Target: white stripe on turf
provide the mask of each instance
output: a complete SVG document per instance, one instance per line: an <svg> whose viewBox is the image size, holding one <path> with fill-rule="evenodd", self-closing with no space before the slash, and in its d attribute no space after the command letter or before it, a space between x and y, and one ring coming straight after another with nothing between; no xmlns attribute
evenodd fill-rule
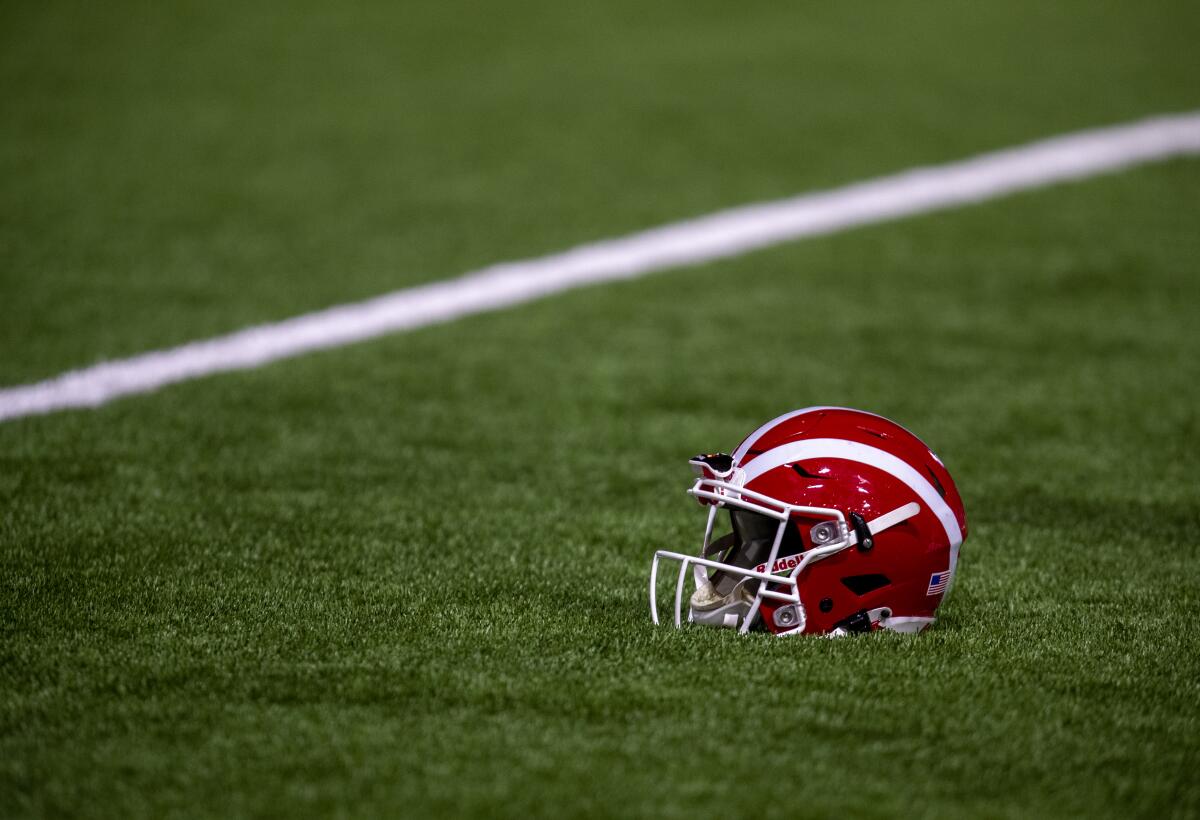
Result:
<svg viewBox="0 0 1200 820"><path fill-rule="evenodd" d="M784 242L974 202L1181 155L1200 154L1200 113L1192 112L1070 134L937 166L919 168L830 190L726 210L615 239L599 241L540 258L494 265L458 278L392 292L369 300L335 307L201 341L71 371L39 383L0 389L0 420L76 407L96 406L116 398L215 373L256 367L273 361L516 305L589 284L632 278L675 267L734 256Z"/></svg>

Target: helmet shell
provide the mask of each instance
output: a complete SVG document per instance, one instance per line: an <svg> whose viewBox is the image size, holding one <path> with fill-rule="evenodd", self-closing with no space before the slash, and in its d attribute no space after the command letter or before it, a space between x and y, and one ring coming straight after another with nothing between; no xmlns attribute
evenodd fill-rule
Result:
<svg viewBox="0 0 1200 820"><path fill-rule="evenodd" d="M734 466L745 473L745 487L788 504L838 509L850 520L853 512L868 522L913 501L921 505L918 514L877 534L870 550L856 545L808 565L796 580L805 615L804 633L826 633L867 611L885 609L893 616L930 620L946 594L957 567L959 548L967 533L965 510L954 481L940 459L921 440L900 425L876 414L844 408L816 407L785 414L765 424L741 442L733 454ZM784 603L765 598L760 609L764 626L773 633L792 631L794 626L776 624L775 615ZM793 513L788 525L798 530L806 549L813 547L811 528L823 519Z"/></svg>

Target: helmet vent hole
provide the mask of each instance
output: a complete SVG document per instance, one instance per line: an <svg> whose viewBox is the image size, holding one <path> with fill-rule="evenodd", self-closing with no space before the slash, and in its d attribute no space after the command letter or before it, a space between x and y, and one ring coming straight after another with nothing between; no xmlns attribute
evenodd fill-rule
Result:
<svg viewBox="0 0 1200 820"><path fill-rule="evenodd" d="M881 439L885 439L889 438L887 434L876 431L865 427L859 426L858 429L870 435Z"/></svg>
<svg viewBox="0 0 1200 820"><path fill-rule="evenodd" d="M886 576L881 574L866 574L862 575L850 576L841 579L843 585L856 595L860 596L889 585L891 580Z"/></svg>
<svg viewBox="0 0 1200 820"><path fill-rule="evenodd" d="M822 476L815 475L806 470L803 466L797 463L790 466L800 476L804 478L815 479L820 479Z"/></svg>
<svg viewBox="0 0 1200 820"><path fill-rule="evenodd" d="M930 466L926 465L926 469L938 494L944 499L946 495L946 491L939 479Z"/></svg>

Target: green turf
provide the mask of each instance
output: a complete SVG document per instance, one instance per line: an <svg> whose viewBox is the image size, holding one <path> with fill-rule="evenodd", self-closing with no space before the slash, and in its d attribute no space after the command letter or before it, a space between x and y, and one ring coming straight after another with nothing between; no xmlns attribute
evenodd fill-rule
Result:
<svg viewBox="0 0 1200 820"><path fill-rule="evenodd" d="M620 284L77 412L0 424L0 816L412 816L1190 817L1200 815L1200 637L1196 633L1200 508L1200 162L1179 162ZM108 353L128 352L747 199L829 184L1069 128L1197 105L1194 13L1161 5L958 8L921 4L896 17L819 7L781 27L775 10L638 6L625 14L543 5L498 22L432 9L273 12L144 5L120 16L101 8L4 4L0 134L0 382L38 376ZM776 412L821 402L883 412L926 437L957 477L971 522L958 583L937 627L925 636L785 641L649 626L644 579L655 547L695 548L704 517L684 494L692 452L729 446ZM784 105L791 88L813 105Z"/></svg>
<svg viewBox="0 0 1200 820"><path fill-rule="evenodd" d="M1 794L13 813L88 815L250 813L705 816L782 810L785 796L802 816L1192 816L1200 807L1196 781L1200 639L1196 635L1200 344L1190 326L1200 304L1194 207L1200 163L1179 163L1040 194L788 247L733 262L595 290L245 374L217 377L105 408L0 426L4 629ZM931 635L785 642L704 630L654 630L647 622L644 576L653 547L695 545L703 515L683 494L691 451L732 445L750 426L783 409L821 401L881 410L926 435L960 480L972 526L955 595ZM729 344L715 345L707 329L728 326Z"/></svg>

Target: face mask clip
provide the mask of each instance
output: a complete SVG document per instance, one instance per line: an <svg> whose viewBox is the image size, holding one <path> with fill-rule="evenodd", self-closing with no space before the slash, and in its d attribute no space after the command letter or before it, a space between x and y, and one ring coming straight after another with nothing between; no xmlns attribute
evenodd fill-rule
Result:
<svg viewBox="0 0 1200 820"><path fill-rule="evenodd" d="M856 536L857 544L859 552L868 552L874 547L874 540L872 536L871 531L866 521L861 514L852 511L848 514Z"/></svg>

